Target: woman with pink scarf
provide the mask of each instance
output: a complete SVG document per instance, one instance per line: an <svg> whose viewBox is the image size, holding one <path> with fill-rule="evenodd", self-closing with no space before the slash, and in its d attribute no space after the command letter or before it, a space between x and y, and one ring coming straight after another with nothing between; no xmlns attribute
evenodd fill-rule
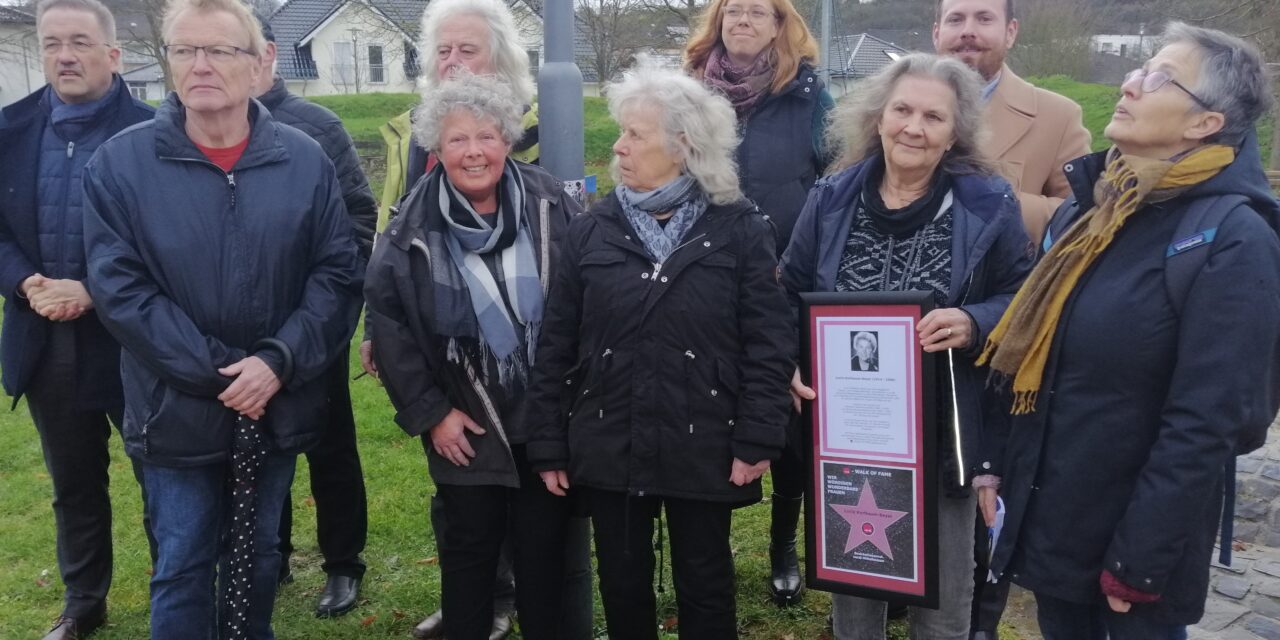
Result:
<svg viewBox="0 0 1280 640"><path fill-rule="evenodd" d="M741 140L736 156L742 191L772 222L777 232L776 245L779 254L785 249L808 192L830 159L822 148L827 114L834 102L813 69L818 60L818 46L791 0L713 0L708 6L700 29L690 38L683 55L688 73L726 96L735 108ZM796 554L796 528L803 497L803 466L798 419L793 416L783 457L773 467L773 482L769 593L778 606L798 603L803 587Z"/></svg>

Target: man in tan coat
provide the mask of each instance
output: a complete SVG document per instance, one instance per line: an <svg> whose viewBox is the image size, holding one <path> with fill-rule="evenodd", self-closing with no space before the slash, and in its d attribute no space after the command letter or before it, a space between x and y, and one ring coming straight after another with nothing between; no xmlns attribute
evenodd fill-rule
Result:
<svg viewBox="0 0 1280 640"><path fill-rule="evenodd" d="M1082 109L1070 99L1033 86L1014 74L1004 62L1016 39L1019 24L1013 17L1013 0L939 0L937 21L933 27L933 40L937 54L954 56L979 72L987 83L982 93L988 102L986 114L991 135L984 150L997 164L999 170L1019 195L1024 222L1030 237L1038 242L1054 210L1070 192L1063 170L1064 163L1090 152L1091 136L1082 124Z"/></svg>

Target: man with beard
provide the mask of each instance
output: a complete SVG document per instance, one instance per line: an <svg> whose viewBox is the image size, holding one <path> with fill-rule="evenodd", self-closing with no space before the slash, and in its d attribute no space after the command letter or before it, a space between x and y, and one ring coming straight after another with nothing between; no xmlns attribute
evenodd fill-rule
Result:
<svg viewBox="0 0 1280 640"><path fill-rule="evenodd" d="M986 119L991 134L984 150L1018 194L1024 222L1031 239L1039 241L1054 210L1070 192L1062 167L1065 163L1090 152L1091 136L1082 124L1082 109L1071 100L1052 92L1034 87L1013 73L1006 63L1007 54L1017 38L1018 22L1014 17L1014 0L940 0L933 30L933 40L937 54L955 56L980 73L985 81L983 96L987 102Z"/></svg>

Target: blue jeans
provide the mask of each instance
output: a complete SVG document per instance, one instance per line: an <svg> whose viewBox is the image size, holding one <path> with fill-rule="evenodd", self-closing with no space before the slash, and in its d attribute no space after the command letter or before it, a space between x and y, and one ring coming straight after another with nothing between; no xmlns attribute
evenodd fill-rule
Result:
<svg viewBox="0 0 1280 640"><path fill-rule="evenodd" d="M1036 597L1037 615L1040 630L1045 640L1128 640L1187 640L1186 626L1158 622L1144 616L1136 608L1127 613L1115 613L1104 601L1093 604L1082 604L1063 600L1037 593Z"/></svg>
<svg viewBox="0 0 1280 640"><path fill-rule="evenodd" d="M144 464L144 480L148 494L147 510L155 531L159 555L151 582L151 637L155 640L185 639L212 640L219 637L218 611L221 601L215 583L219 564L225 572L229 548L221 538L229 512L229 462L196 467L176 468ZM270 625L280 563L278 528L281 510L267 505L281 505L293 479L296 456L273 453L267 455L259 472L249 635L255 640L274 640Z"/></svg>

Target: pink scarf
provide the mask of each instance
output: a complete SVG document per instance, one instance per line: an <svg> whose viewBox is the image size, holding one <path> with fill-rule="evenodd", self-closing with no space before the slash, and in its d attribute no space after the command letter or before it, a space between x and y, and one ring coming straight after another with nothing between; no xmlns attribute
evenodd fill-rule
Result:
<svg viewBox="0 0 1280 640"><path fill-rule="evenodd" d="M722 45L714 48L708 57L703 73L703 80L708 86L721 92L732 104L740 121L756 104L767 92L773 79L776 53L771 49L756 58L748 67L740 68L733 63Z"/></svg>

